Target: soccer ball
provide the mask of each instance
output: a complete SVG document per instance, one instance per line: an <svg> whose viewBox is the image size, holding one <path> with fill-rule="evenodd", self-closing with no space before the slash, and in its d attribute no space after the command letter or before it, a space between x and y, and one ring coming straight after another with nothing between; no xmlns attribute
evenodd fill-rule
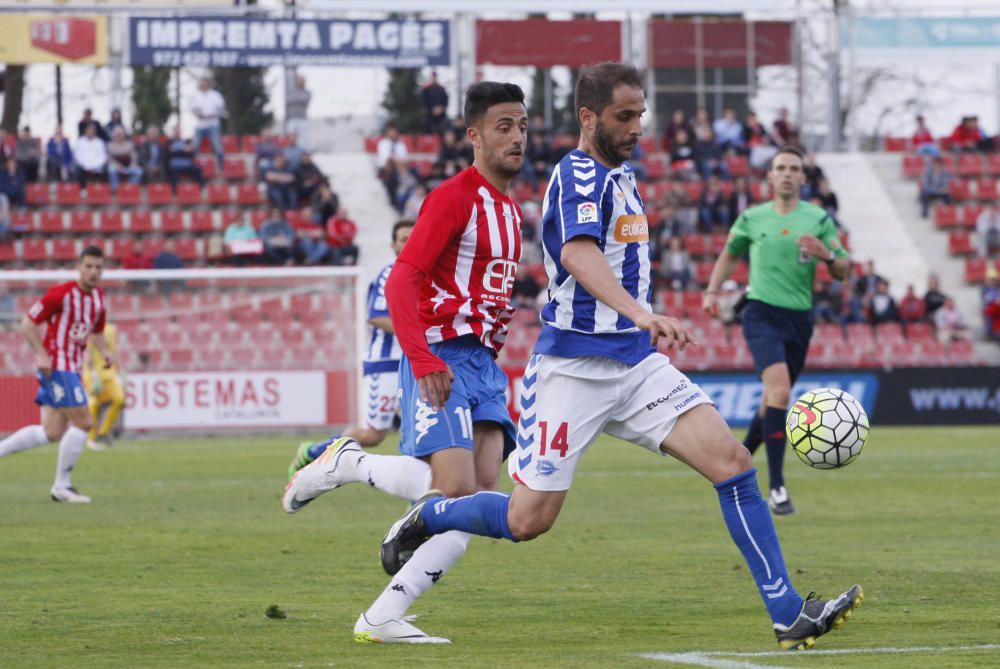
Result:
<svg viewBox="0 0 1000 669"><path fill-rule="evenodd" d="M793 450L804 463L818 469L833 469L845 466L853 461L859 456L868 436L870 428L868 417L860 402L847 392L834 388L819 388L804 393L794 404L787 415L786 424L786 433Z"/></svg>

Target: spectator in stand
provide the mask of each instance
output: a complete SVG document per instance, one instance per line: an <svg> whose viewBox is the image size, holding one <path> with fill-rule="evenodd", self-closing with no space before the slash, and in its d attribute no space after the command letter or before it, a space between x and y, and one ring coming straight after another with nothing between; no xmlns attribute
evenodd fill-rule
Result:
<svg viewBox="0 0 1000 669"><path fill-rule="evenodd" d="M691 124L692 131L688 134L693 137L696 132L703 128L712 128L712 123L710 118L706 109L700 107L696 112L695 116Z"/></svg>
<svg viewBox="0 0 1000 669"><path fill-rule="evenodd" d="M940 201L947 204L951 202L948 187L951 177L950 173L945 169L943 160L939 157L935 157L927 167L921 179L919 197L922 207L922 217L927 219L931 203L935 201Z"/></svg>
<svg viewBox="0 0 1000 669"><path fill-rule="evenodd" d="M357 226L348 216L346 211L342 209L334 217L329 219L326 224L327 237L334 263L339 265L356 264L359 256L359 250L353 241L357 231Z"/></svg>
<svg viewBox="0 0 1000 669"><path fill-rule="evenodd" d="M93 127L95 130L95 135L100 138L103 142L107 142L109 137L99 122L93 119L91 108L85 108L82 117L78 124L78 138L84 136L88 127Z"/></svg>
<svg viewBox="0 0 1000 669"><path fill-rule="evenodd" d="M274 138L273 132L265 128L261 133L255 148L255 163L259 174L263 174L263 172L270 168L276 156L282 152Z"/></svg>
<svg viewBox="0 0 1000 669"><path fill-rule="evenodd" d="M817 193L820 180L825 179L825 174L822 169L816 162L816 156L814 152L807 152L805 157L803 171L805 178L805 182L802 191L802 198L808 199Z"/></svg>
<svg viewBox="0 0 1000 669"><path fill-rule="evenodd" d="M141 238L136 238L133 242L131 253L121 259L121 268L128 270L144 270L153 268L153 259L145 252L144 243Z"/></svg>
<svg viewBox="0 0 1000 669"><path fill-rule="evenodd" d="M956 151L967 152L988 151L992 149L992 141L982 130L979 125L978 116L964 116L954 130L950 138L951 145Z"/></svg>
<svg viewBox="0 0 1000 669"><path fill-rule="evenodd" d="M315 213L310 206L305 206L301 212L302 223L294 228L297 238L298 250L305 264L311 266L324 263L330 254L330 248L326 238L325 223L317 220Z"/></svg>
<svg viewBox="0 0 1000 669"><path fill-rule="evenodd" d="M874 261L868 260L864 266L863 274L855 279L854 286L854 292L860 298L864 298L869 297L875 293L879 282L885 280L875 272Z"/></svg>
<svg viewBox="0 0 1000 669"><path fill-rule="evenodd" d="M26 182L34 183L39 180L39 174L41 163L41 150L40 141L36 138L32 137L30 127L24 126L15 143L15 156L18 163L24 171Z"/></svg>
<svg viewBox="0 0 1000 669"><path fill-rule="evenodd" d="M81 189L85 188L88 180L101 180L105 179L108 159L105 141L99 138L97 131L99 127L95 122L86 126L84 134L78 138L73 148L75 179L79 182Z"/></svg>
<svg viewBox="0 0 1000 669"><path fill-rule="evenodd" d="M441 134L448 124L447 109L449 97L446 90L438 81L436 71L431 70L430 81L421 89L420 94L425 113L425 128L428 133Z"/></svg>
<svg viewBox="0 0 1000 669"><path fill-rule="evenodd" d="M694 143L691 137L685 129L681 128L675 134L671 145L670 154L671 168L676 175L688 179L696 178L697 174L697 166L694 160Z"/></svg>
<svg viewBox="0 0 1000 669"><path fill-rule="evenodd" d="M924 302L920 297L915 294L915 289L913 285L909 284L905 293L898 306L898 310L900 321L905 325L911 323L921 322L926 320L926 307Z"/></svg>
<svg viewBox="0 0 1000 669"><path fill-rule="evenodd" d="M316 192L311 199L310 206L315 220L319 223L325 225L326 221L336 216L340 207L339 198L328 182L322 182Z"/></svg>
<svg viewBox="0 0 1000 669"><path fill-rule="evenodd" d="M204 180L201 168L195 163L195 146L192 140L181 137L179 128L175 127L167 149L166 175L175 194L180 177L188 176L194 179L199 185L203 184Z"/></svg>
<svg viewBox="0 0 1000 669"><path fill-rule="evenodd" d="M442 134L438 157L436 164L441 166L442 170L442 177L448 178L467 168L468 164L465 163L461 146L458 142L454 130L448 128Z"/></svg>
<svg viewBox="0 0 1000 669"><path fill-rule="evenodd" d="M721 180L712 174L708 179L700 196L698 206L700 226L707 232L719 229L728 230L733 221L726 196L723 190Z"/></svg>
<svg viewBox="0 0 1000 669"><path fill-rule="evenodd" d="M546 124L544 113L536 112L530 115L528 133L529 135L535 133L542 134L547 137L551 134L550 129ZM455 128L449 128L453 130Z"/></svg>
<svg viewBox="0 0 1000 669"><path fill-rule="evenodd" d="M193 96L191 108L197 119L194 141L195 152L199 151L204 139L208 138L217 158L218 168L222 168L224 155L221 140L221 120L226 114L225 100L219 92L212 87L212 80L203 77L199 83L199 92Z"/></svg>
<svg viewBox="0 0 1000 669"><path fill-rule="evenodd" d="M521 238L521 265L529 265L543 262L543 257L539 232L541 224L541 208L538 202L532 201L526 201L521 205L522 211Z"/></svg>
<svg viewBox="0 0 1000 669"><path fill-rule="evenodd" d="M15 155L16 139L8 134L6 130L0 127L0 163L6 163L7 158Z"/></svg>
<svg viewBox="0 0 1000 669"><path fill-rule="evenodd" d="M386 185L387 188L391 187L394 189L390 196L390 202L395 208L400 213L415 187L420 183L413 169L409 168L403 163L398 163L394 161L390 161L389 165L392 166L393 170Z"/></svg>
<svg viewBox="0 0 1000 669"><path fill-rule="evenodd" d="M314 194L318 191L320 184L327 180L326 177L312 160L310 152L303 152L299 161L298 167L295 170L295 184L299 202L309 202Z"/></svg>
<svg viewBox="0 0 1000 669"><path fill-rule="evenodd" d="M986 326L990 333L989 338L1000 343L1000 297L999 297L984 307L983 314L986 321Z"/></svg>
<svg viewBox="0 0 1000 669"><path fill-rule="evenodd" d="M961 312L957 309L953 298L946 296L943 305L934 312L934 323L938 338L942 342L949 342L969 339L968 327Z"/></svg>
<svg viewBox="0 0 1000 669"><path fill-rule="evenodd" d="M661 256L660 265L660 273L667 285L674 290L686 290L692 278L692 265L689 253L683 248L682 237L674 236L669 239L667 247Z"/></svg>
<svg viewBox="0 0 1000 669"><path fill-rule="evenodd" d="M672 114L670 122L666 126L662 143L662 147L664 151L669 153L675 137L678 130L684 129L689 137L695 136L695 130L689 121L686 117L686 113L681 109L675 109Z"/></svg>
<svg viewBox="0 0 1000 669"><path fill-rule="evenodd" d="M930 274L928 278L928 287L923 298L925 306L926 317L932 319L939 308L943 305L945 298L944 294L939 290L939 277L935 274Z"/></svg>
<svg viewBox="0 0 1000 669"><path fill-rule="evenodd" d="M712 175L718 175L724 178L729 179L729 173L722 151L716 142L711 130L701 126L696 133L696 139L693 146L692 155L699 174L703 180L707 180Z"/></svg>
<svg viewBox="0 0 1000 669"><path fill-rule="evenodd" d="M778 116L773 125L773 135L779 145L784 145L797 144L798 140L798 134L796 126L789 118L789 112L787 108L783 107L779 109Z"/></svg>
<svg viewBox="0 0 1000 669"><path fill-rule="evenodd" d="M663 211L666 219L666 210L670 211L670 218L673 222L671 234L676 235L686 235L694 232L697 224L698 212L694 205L682 179L679 175L674 175L670 181L670 188L661 198L657 205Z"/></svg>
<svg viewBox="0 0 1000 669"><path fill-rule="evenodd" d="M228 259L232 262L242 267L253 254L239 251L239 245L244 242L251 242L260 238L248 214L244 214L240 218L229 224L224 231L223 238L223 243Z"/></svg>
<svg viewBox="0 0 1000 669"><path fill-rule="evenodd" d="M872 323L876 325L883 323L896 322L900 320L897 304L889 292L889 282L883 279L879 279L876 285L875 293L870 296L869 310Z"/></svg>
<svg viewBox="0 0 1000 669"><path fill-rule="evenodd" d="M976 227L977 244L980 256L988 258L1000 252L1000 211L995 201L990 201L976 219Z"/></svg>
<svg viewBox="0 0 1000 669"><path fill-rule="evenodd" d="M4 193L0 192L0 244L5 244L10 240L11 226L11 213L9 201L7 197ZM0 321L4 320L0 317Z"/></svg>
<svg viewBox="0 0 1000 669"><path fill-rule="evenodd" d="M724 153L730 151L741 152L745 152L744 133L744 128L737 118L735 111L731 108L726 108L723 113L722 117L715 120L712 127L715 137L716 144Z"/></svg>
<svg viewBox="0 0 1000 669"><path fill-rule="evenodd" d="M734 219L741 214L748 208L753 205L755 201L746 178L744 177L736 177L733 183L732 191L728 203L730 215Z"/></svg>
<svg viewBox="0 0 1000 669"><path fill-rule="evenodd" d="M279 207L274 207L270 210L268 219L261 225L260 236L263 243L265 256L273 263L289 265L293 264L296 239L294 230L285 217L283 210Z"/></svg>
<svg viewBox="0 0 1000 669"><path fill-rule="evenodd" d="M143 169L138 163L135 146L126 136L123 127L116 127L112 132L112 141L108 143L106 147L108 155L108 173L111 189L113 193L117 192L119 181L123 174L130 183L137 184L143 179Z"/></svg>
<svg viewBox="0 0 1000 669"><path fill-rule="evenodd" d="M832 190L826 178L820 178L817 184L817 189L813 196L819 201L819 206L822 208L836 221L839 208L838 200L836 195Z"/></svg>
<svg viewBox="0 0 1000 669"><path fill-rule="evenodd" d="M391 121L385 126L384 135L377 144L376 149L376 163L377 167L380 171L387 167L390 160L407 162L409 158L408 149L398 130L397 126Z"/></svg>
<svg viewBox="0 0 1000 669"><path fill-rule="evenodd" d="M420 210L427 195L427 188L421 183L417 183L407 197L402 208L402 218L410 220L416 220Z"/></svg>
<svg viewBox="0 0 1000 669"><path fill-rule="evenodd" d="M167 180L167 158L168 152L167 143L161 132L159 127L154 125L148 129L146 139L138 148L138 165L143 170L143 174L147 183L159 183Z"/></svg>
<svg viewBox="0 0 1000 669"><path fill-rule="evenodd" d="M525 158L522 170L526 180L534 186L540 181L547 182L554 166L552 146L544 134L538 133L529 135L529 141L525 153ZM404 214L403 218L410 218Z"/></svg>
<svg viewBox="0 0 1000 669"><path fill-rule="evenodd" d="M841 293L839 282L822 281L818 276L814 278L813 291L813 316L814 322L825 323L835 323L839 322L840 305L838 304Z"/></svg>
<svg viewBox="0 0 1000 669"><path fill-rule="evenodd" d="M303 155L305 153L304 149L300 146L298 138L295 134L291 134L287 136L288 143L282 152L286 159L289 168L295 171L300 163Z"/></svg>
<svg viewBox="0 0 1000 669"><path fill-rule="evenodd" d="M297 75L293 88L286 94L286 131L298 136L303 146L307 148L312 148L307 136L308 128L307 112L312 95L306 86L305 76Z"/></svg>
<svg viewBox="0 0 1000 669"><path fill-rule="evenodd" d="M840 283L840 319L842 324L862 322L862 303L861 298L852 287L850 281L845 280Z"/></svg>
<svg viewBox="0 0 1000 669"><path fill-rule="evenodd" d="M917 127L911 138L911 143L913 148L918 154L927 156L936 157L940 155L937 143L927 126L923 115L916 116L916 123Z"/></svg>
<svg viewBox="0 0 1000 669"><path fill-rule="evenodd" d="M512 287L511 296L512 305L516 308L533 309L537 309L537 300L538 296L542 291L542 287L529 269L527 264L521 262L518 266Z"/></svg>
<svg viewBox="0 0 1000 669"><path fill-rule="evenodd" d="M1000 273L993 267L989 267L986 272L985 281L981 293L981 303L983 311L984 325L984 334L986 338L995 338L1000 332L995 331L993 320L988 312L990 305L1000 301Z"/></svg>
<svg viewBox="0 0 1000 669"><path fill-rule="evenodd" d="M749 156L749 165L755 170L766 170L768 164L777 152L777 147L755 112L749 110L744 124L743 137Z"/></svg>
<svg viewBox="0 0 1000 669"><path fill-rule="evenodd" d="M125 127L122 118L122 113L120 107L114 107L111 112L111 118L104 128L106 137L114 139L116 129L121 129L127 138L128 136L127 130Z"/></svg>
<svg viewBox="0 0 1000 669"><path fill-rule="evenodd" d="M282 153L275 157L273 165L264 172L263 178L266 188L266 192L268 199L273 206L284 210L298 208L298 197L295 186L296 176L287 163L287 159Z"/></svg>
<svg viewBox="0 0 1000 669"><path fill-rule="evenodd" d="M11 156L6 159L2 170L0 170L0 192L7 200L8 208L15 207L24 207L26 204L25 181L24 172L15 157Z"/></svg>
<svg viewBox="0 0 1000 669"><path fill-rule="evenodd" d="M69 141L63 135L61 127L57 127L53 136L47 143L46 152L46 176L49 181L64 182L70 180L74 163L72 150Z"/></svg>
<svg viewBox="0 0 1000 669"><path fill-rule="evenodd" d="M160 270L179 269L183 268L183 262L177 251L176 241L172 238L168 237L165 241L163 247L152 260L152 268Z"/></svg>

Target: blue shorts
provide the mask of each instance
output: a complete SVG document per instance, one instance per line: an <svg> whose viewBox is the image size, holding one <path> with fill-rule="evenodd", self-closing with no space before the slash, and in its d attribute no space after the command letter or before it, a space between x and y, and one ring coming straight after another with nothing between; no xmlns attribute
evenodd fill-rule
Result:
<svg viewBox="0 0 1000 669"><path fill-rule="evenodd" d="M508 385L507 376L495 362L492 352L481 344L475 336L470 335L431 345L432 352L446 362L455 376L451 383L451 392L443 412L436 411L421 401L419 385L405 355L400 362L399 377L402 416L400 450L403 454L418 457L426 456L438 451L455 447L473 450L472 425L477 422L490 421L499 424L504 432L504 459L514 449L516 430L507 408L506 392Z"/></svg>
<svg viewBox="0 0 1000 669"><path fill-rule="evenodd" d="M53 370L50 376L46 377L40 371L36 374L40 387L36 395L35 402L40 405L56 408L68 408L88 405L86 390L82 382L80 374L76 372Z"/></svg>
<svg viewBox="0 0 1000 669"><path fill-rule="evenodd" d="M812 312L786 309L770 305L757 300L749 300L742 316L742 327L744 336L753 358L756 371L760 375L765 368L773 364L783 362L787 364L792 384L798 377L804 368L813 328Z"/></svg>

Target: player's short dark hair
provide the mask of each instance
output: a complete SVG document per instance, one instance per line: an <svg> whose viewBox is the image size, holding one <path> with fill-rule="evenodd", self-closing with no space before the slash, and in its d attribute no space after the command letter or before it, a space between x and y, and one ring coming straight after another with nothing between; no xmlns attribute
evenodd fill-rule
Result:
<svg viewBox="0 0 1000 669"><path fill-rule="evenodd" d="M104 251L99 247L95 245L89 245L82 250L79 256L78 260L81 261L86 257L92 257L102 259L104 258Z"/></svg>
<svg viewBox="0 0 1000 669"><path fill-rule="evenodd" d="M393 225L392 230L392 241L395 242L397 237L398 230L409 227L413 227L415 225L415 221L408 219L400 219Z"/></svg>
<svg viewBox="0 0 1000 669"><path fill-rule="evenodd" d="M498 104L509 103L517 103L524 104L525 97L522 89L517 84L489 81L481 81L470 86L466 93L464 105L464 121L467 127L478 124L486 114L489 108Z"/></svg>
<svg viewBox="0 0 1000 669"><path fill-rule="evenodd" d="M773 165L774 159L780 155L785 154L797 156L804 165L805 157L803 150L796 146L792 145L784 145L778 149L778 150L768 162L767 171L771 171Z"/></svg>
<svg viewBox="0 0 1000 669"><path fill-rule="evenodd" d="M638 69L631 65L612 62L606 62L581 69L575 89L574 98L575 112L578 118L580 110L585 107L599 116L610 103L613 98L614 89L620 84L625 84L632 87L643 88L643 78Z"/></svg>

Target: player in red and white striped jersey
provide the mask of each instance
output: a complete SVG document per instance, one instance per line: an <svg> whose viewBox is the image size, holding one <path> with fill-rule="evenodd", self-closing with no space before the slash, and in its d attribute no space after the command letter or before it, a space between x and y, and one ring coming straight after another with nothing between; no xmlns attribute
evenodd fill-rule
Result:
<svg viewBox="0 0 1000 669"><path fill-rule="evenodd" d="M412 488L426 476L426 461L431 465L432 486L451 496L496 489L503 453L513 449L516 432L506 407L507 378L495 362L512 315L511 294L521 249L521 211L507 193L511 180L522 170L528 125L523 92L514 84L481 81L468 89L465 102L465 120L475 156L473 166L438 186L426 197L409 239L392 269L385 290L394 329L404 354L399 371L402 417L401 457L366 453L351 439L336 440L319 459L299 471L284 492L285 510L295 511L321 494L346 483L360 481L387 492ZM428 636L405 620L405 612L417 597L436 582L465 552L469 534L454 532L425 543L354 626L357 642L400 643L445 643L446 639Z"/></svg>
<svg viewBox="0 0 1000 669"><path fill-rule="evenodd" d="M106 317L105 298L98 285L103 269L103 253L99 247L86 247L79 258L77 280L55 286L33 305L20 324L20 329L34 352L40 387L35 401L42 406L42 424L24 427L0 442L0 457L55 441L59 441L59 453L55 481L51 491L52 499L59 502L88 503L91 498L81 494L72 486L71 472L83 449L93 421L87 402L87 394L80 377L88 336L93 341L109 366L113 364L103 333ZM43 340L40 326L44 324L46 328Z"/></svg>

